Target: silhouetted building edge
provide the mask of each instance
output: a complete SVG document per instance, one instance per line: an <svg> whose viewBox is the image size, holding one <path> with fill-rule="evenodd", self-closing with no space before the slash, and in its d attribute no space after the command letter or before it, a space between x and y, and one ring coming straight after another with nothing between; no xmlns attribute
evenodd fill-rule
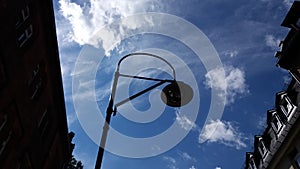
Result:
<svg viewBox="0 0 300 169"><path fill-rule="evenodd" d="M68 131L63 89L54 17L53 4L52 0L1 0L0 7L0 18L1 22L0 31L1 38L0 45L0 124L0 168L19 169L44 169L63 168L67 164L71 157L72 149L72 145L68 136Z"/></svg>
<svg viewBox="0 0 300 169"><path fill-rule="evenodd" d="M291 169L300 169L300 117L299 119L300 111L300 50L299 46L300 42L300 1L295 1L286 16L282 24L282 25L290 29L289 33L281 43L280 42L281 51L277 51L275 55L278 59L277 67L278 66L282 68L288 70L292 78L286 90L276 93L275 104L275 108L267 111L267 126L262 135L255 136L254 143L254 148L253 152L246 152L246 158L245 169L282 169L286 168Z"/></svg>

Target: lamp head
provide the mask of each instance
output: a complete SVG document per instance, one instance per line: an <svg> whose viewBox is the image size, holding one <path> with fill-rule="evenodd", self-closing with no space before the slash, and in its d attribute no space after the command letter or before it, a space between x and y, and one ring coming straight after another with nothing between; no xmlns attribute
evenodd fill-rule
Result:
<svg viewBox="0 0 300 169"><path fill-rule="evenodd" d="M167 105L173 107L180 107L185 105L190 102L193 97L193 91L191 87L183 82L179 81L175 81L167 85L162 89L161 96L162 101Z"/></svg>

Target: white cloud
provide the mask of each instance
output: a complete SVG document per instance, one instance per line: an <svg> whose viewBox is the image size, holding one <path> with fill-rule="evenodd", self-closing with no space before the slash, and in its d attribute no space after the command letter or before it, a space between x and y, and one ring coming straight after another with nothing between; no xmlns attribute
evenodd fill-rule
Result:
<svg viewBox="0 0 300 169"><path fill-rule="evenodd" d="M280 40L281 39L277 39L275 36L271 35L266 35L265 38L265 42L267 46L273 48L271 49L275 49L274 50L279 48Z"/></svg>
<svg viewBox="0 0 300 169"><path fill-rule="evenodd" d="M193 158L187 153L185 152L181 154L183 158L183 159L187 160L191 160Z"/></svg>
<svg viewBox="0 0 300 169"><path fill-rule="evenodd" d="M176 163L177 163L175 159L171 157L167 156L164 156L163 159L168 162L167 168L168 167L170 169L179 169L176 167Z"/></svg>
<svg viewBox="0 0 300 169"><path fill-rule="evenodd" d="M173 158L168 156L164 156L163 159L173 164L177 163L175 162L177 161Z"/></svg>
<svg viewBox="0 0 300 169"><path fill-rule="evenodd" d="M249 93L248 87L245 82L245 73L242 69L231 67L233 66L224 66L225 76L225 80L221 77L223 70L222 68L218 68L211 70L205 74L206 81L203 83L209 88L213 88L222 91L219 95L226 98L226 102L224 102L228 105L235 102L237 95L241 96L240 97Z"/></svg>
<svg viewBox="0 0 300 169"><path fill-rule="evenodd" d="M244 141L246 139L243 134L238 131L238 128L234 127L231 122L216 120L217 121L212 121L204 127L203 131L201 135L199 135L199 142L201 142L201 143L205 141L211 142L215 142L223 144L227 146L234 147L237 149L243 148L247 147Z"/></svg>
<svg viewBox="0 0 300 169"><path fill-rule="evenodd" d="M261 116L260 118L259 116L258 122L258 126L257 124L258 129L265 129L267 127L266 120L267 122L267 117L265 116Z"/></svg>
<svg viewBox="0 0 300 169"><path fill-rule="evenodd" d="M141 23L129 23L125 26L127 27L117 26L112 23L118 20L127 16L137 13L145 12L150 11L159 6L159 2L147 0L133 1L126 0L122 1L112 0L108 1L92 0L88 0L80 5L70 0L59 0L59 12L57 28L58 30L58 38L61 46L67 43L75 42L81 45L86 44L97 46L100 44L97 38L96 42L93 36L101 29L106 26L108 26L112 29L103 30L102 35L102 40L100 43L107 53L110 48L112 43L120 39L127 28L133 30L139 27Z"/></svg>
<svg viewBox="0 0 300 169"><path fill-rule="evenodd" d="M180 112L176 112L176 122L185 130L195 129L196 128L196 124L186 116L180 114Z"/></svg>
<svg viewBox="0 0 300 169"><path fill-rule="evenodd" d="M67 120L69 128L77 119L76 115L74 114L76 113L68 113L67 116Z"/></svg>
<svg viewBox="0 0 300 169"><path fill-rule="evenodd" d="M193 166L188 169L197 169Z"/></svg>
<svg viewBox="0 0 300 169"><path fill-rule="evenodd" d="M56 13L56 17L55 15L56 21L55 20L56 27L56 31L57 35L58 45L60 49L65 48L66 48L70 47L76 43L72 41L71 31L72 25L68 22L66 22L64 18ZM55 12L57 12L56 10Z"/></svg>
<svg viewBox="0 0 300 169"><path fill-rule="evenodd" d="M82 44L82 42L86 41L89 36L90 33L92 33L91 27L89 27L89 24L85 18L85 16L83 12L83 10L79 4L73 3L69 0L62 0L60 1L59 1L61 12L62 15L68 20L71 25L72 30L69 32L69 36L71 36L71 40L75 40L73 41L80 43L78 44Z"/></svg>
<svg viewBox="0 0 300 169"><path fill-rule="evenodd" d="M226 56L230 56L228 57L232 58L238 55L239 52L236 50L228 50L224 52L225 57Z"/></svg>
<svg viewBox="0 0 300 169"><path fill-rule="evenodd" d="M221 169L221 167L217 167L214 169Z"/></svg>
<svg viewBox="0 0 300 169"><path fill-rule="evenodd" d="M186 152L179 152L178 154L180 155L183 160L188 161L197 161L197 160Z"/></svg>

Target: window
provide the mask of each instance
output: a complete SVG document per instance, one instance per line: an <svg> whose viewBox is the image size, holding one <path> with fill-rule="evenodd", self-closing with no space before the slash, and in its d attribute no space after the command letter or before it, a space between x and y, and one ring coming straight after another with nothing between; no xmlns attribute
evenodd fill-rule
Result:
<svg viewBox="0 0 300 169"><path fill-rule="evenodd" d="M280 107L282 111L285 115L287 117L289 117L292 112L293 112L295 108L293 104L291 102L287 96L286 96L281 100Z"/></svg>
<svg viewBox="0 0 300 169"><path fill-rule="evenodd" d="M0 123L0 131L1 135L4 135L4 137L0 139L0 156L1 156L8 142L9 142L10 138L11 135L9 133L8 136L6 131L5 133L5 127L7 124L7 115L5 114L3 118L0 119L1 120Z"/></svg>
<svg viewBox="0 0 300 169"><path fill-rule="evenodd" d="M27 5L26 7L19 11L20 12L16 15L15 24L16 28L17 28L21 25L28 19L30 14L29 8Z"/></svg>
<svg viewBox="0 0 300 169"><path fill-rule="evenodd" d="M271 123L272 127L276 134L278 134L280 131L283 125L279 117L275 112L274 115L273 115Z"/></svg>
<svg viewBox="0 0 300 169"><path fill-rule="evenodd" d="M32 72L32 74L30 78L27 83L29 88L29 96L30 100L33 100L38 97L41 93L45 85L46 81L45 72L43 64L38 64Z"/></svg>
<svg viewBox="0 0 300 169"><path fill-rule="evenodd" d="M7 123L7 114L4 115L4 116L0 118L0 132L3 131Z"/></svg>
<svg viewBox="0 0 300 169"><path fill-rule="evenodd" d="M15 21L16 39L17 46L21 48L24 48L26 44L28 44L29 41L32 40L34 31L36 30L34 26L32 21L32 17L30 17L32 11L30 10L31 8L27 5L16 14Z"/></svg>
<svg viewBox="0 0 300 169"><path fill-rule="evenodd" d="M25 27L25 30L20 33L17 38L17 43L19 47L23 47L27 41L29 41L33 34L33 27L31 23L26 29Z"/></svg>
<svg viewBox="0 0 300 169"><path fill-rule="evenodd" d="M256 166L256 165L253 158L251 158L249 167L251 168L249 169L257 169Z"/></svg>
<svg viewBox="0 0 300 169"><path fill-rule="evenodd" d="M1 134L0 141L0 156L2 156L7 146L11 139L12 135L11 127L10 126L11 124L8 118L8 114L4 109L4 111L0 113L0 136Z"/></svg>
<svg viewBox="0 0 300 169"><path fill-rule="evenodd" d="M39 134L41 139L44 140L46 138L48 131L49 133L50 125L50 119L49 112L48 108L46 108L43 113L39 121L38 122L38 128Z"/></svg>
<svg viewBox="0 0 300 169"><path fill-rule="evenodd" d="M5 138L1 138L0 143L0 156L2 156L5 149L8 144L11 140L12 135L12 131L8 131L10 132L7 132L5 136L3 137Z"/></svg>
<svg viewBox="0 0 300 169"><path fill-rule="evenodd" d="M5 157L8 149L7 148L7 147L12 145L21 138L23 130L20 122L18 109L17 108L17 104L13 101L9 103L7 107L3 109L0 113L0 158Z"/></svg>
<svg viewBox="0 0 300 169"><path fill-rule="evenodd" d="M260 138L259 141L259 147L258 148L260 153L263 158L264 158L267 152L267 150L262 138Z"/></svg>

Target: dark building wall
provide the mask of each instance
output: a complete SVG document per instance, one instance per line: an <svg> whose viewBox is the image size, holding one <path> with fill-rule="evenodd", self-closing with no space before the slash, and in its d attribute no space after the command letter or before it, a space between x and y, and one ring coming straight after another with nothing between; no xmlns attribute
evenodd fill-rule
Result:
<svg viewBox="0 0 300 169"><path fill-rule="evenodd" d="M300 101L300 84L294 79L292 79L291 83L286 91L276 93L275 108L267 111L267 127L262 135L255 136L254 143L254 151L246 153L246 163L245 168L248 169L299 169L300 167Z"/></svg>
<svg viewBox="0 0 300 169"><path fill-rule="evenodd" d="M300 52L299 48L300 38L300 1L295 1L283 21L282 26L289 28L290 28L290 30L288 34L285 39L284 39L280 45L282 49L282 50L277 52L276 56L279 60L277 65L284 69L291 70L296 68L300 68L300 56L299 58Z"/></svg>
<svg viewBox="0 0 300 169"><path fill-rule="evenodd" d="M32 169L62 168L65 162L69 159L71 151L69 143L67 124L60 67L56 35L52 2L51 0L0 0L0 19L1 23L0 28L0 131L0 168L9 169L27 168Z"/></svg>
<svg viewBox="0 0 300 169"><path fill-rule="evenodd" d="M292 111L290 112L291 114L282 113L279 117L280 122L282 125L278 133L273 137L274 143L273 145L274 149L269 149L273 151L273 155L271 160L268 166L267 165L268 169L279 169L283 168L296 169L300 167L297 159L300 154L300 117L299 119L300 113L300 85L294 78L290 83L289 87L286 91L285 97L289 99L294 107L290 107ZM282 106L287 105L278 99L277 105L278 109ZM290 108L287 106L287 110ZM279 95L278 97L280 97L280 93Z"/></svg>
<svg viewBox="0 0 300 169"><path fill-rule="evenodd" d="M287 90L276 93L275 108L271 110L267 111L267 126L263 134L255 137L254 147L254 151L246 153L246 160L245 169L300 169L300 89L300 50L299 46L300 42L300 1L295 1L292 6L282 24L282 25L291 29L286 38L280 43L282 50L277 52L275 56L278 57L278 66L289 71L292 78Z"/></svg>

